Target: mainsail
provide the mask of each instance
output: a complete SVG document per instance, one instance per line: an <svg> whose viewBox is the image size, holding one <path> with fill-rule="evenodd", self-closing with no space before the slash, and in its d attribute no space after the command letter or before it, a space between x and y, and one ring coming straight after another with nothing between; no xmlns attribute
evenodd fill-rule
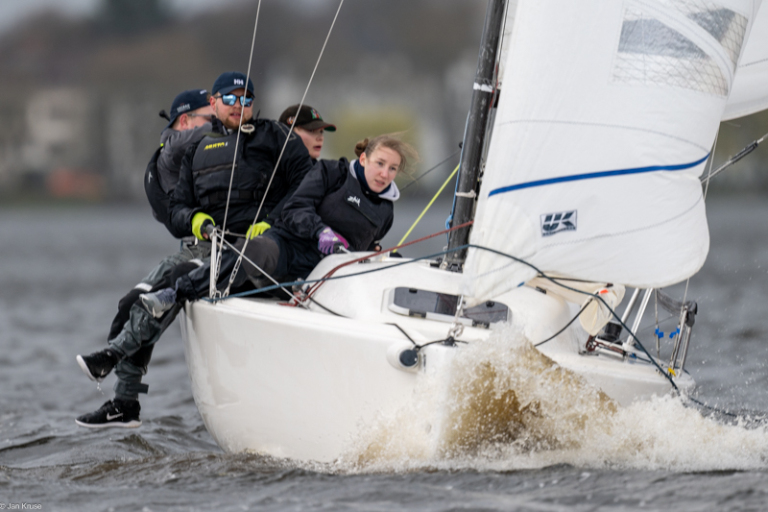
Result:
<svg viewBox="0 0 768 512"><path fill-rule="evenodd" d="M735 81L723 116L723 120L733 119L754 113L768 108L768 4L763 4L759 11L751 29L749 38L745 46L738 68Z"/></svg>
<svg viewBox="0 0 768 512"><path fill-rule="evenodd" d="M553 0L519 0L501 94L470 243L526 260L540 270L592 281L609 281L635 287L658 287L678 282L698 271L707 256L709 241L702 190L698 179L705 167L734 78L743 43L761 0L646 0L561 2ZM465 292L473 303L514 288L536 275L536 270L496 252L471 248L464 267Z"/></svg>

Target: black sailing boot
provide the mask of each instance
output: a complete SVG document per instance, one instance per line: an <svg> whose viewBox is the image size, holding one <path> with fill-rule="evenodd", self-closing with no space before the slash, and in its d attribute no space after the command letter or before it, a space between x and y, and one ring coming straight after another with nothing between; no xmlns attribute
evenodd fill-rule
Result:
<svg viewBox="0 0 768 512"><path fill-rule="evenodd" d="M76 358L78 364L86 375L93 381L100 382L111 372L114 367L122 358L112 349L105 349L85 356L77 355Z"/></svg>
<svg viewBox="0 0 768 512"><path fill-rule="evenodd" d="M94 429L115 427L126 428L135 428L140 426L141 422L139 418L140 408L139 400L137 400L115 398L106 402L96 411L81 416L76 419L76 423L80 426Z"/></svg>

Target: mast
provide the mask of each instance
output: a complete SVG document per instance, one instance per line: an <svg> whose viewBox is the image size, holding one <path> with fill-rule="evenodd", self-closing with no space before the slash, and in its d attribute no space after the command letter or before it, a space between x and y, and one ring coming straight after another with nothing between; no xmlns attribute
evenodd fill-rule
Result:
<svg viewBox="0 0 768 512"><path fill-rule="evenodd" d="M505 9L506 0L489 0L481 43L471 105L463 142L463 151L455 197L455 206L453 214L452 225L459 225L472 219L474 215L478 178L487 126L494 90L494 76ZM466 257L466 248L446 254L444 266L452 270L459 271ZM471 228L467 227L451 232L449 236L448 250L467 244Z"/></svg>

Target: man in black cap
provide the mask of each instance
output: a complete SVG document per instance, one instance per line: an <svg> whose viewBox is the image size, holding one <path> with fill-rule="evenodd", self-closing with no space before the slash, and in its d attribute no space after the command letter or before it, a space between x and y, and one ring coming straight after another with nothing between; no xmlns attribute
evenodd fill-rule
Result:
<svg viewBox="0 0 768 512"><path fill-rule="evenodd" d="M177 183L182 158L187 148L193 143L201 140L204 134L212 131L211 121L214 111L210 104L210 97L206 89L194 89L181 92L172 103L170 116L163 111L159 114L170 121L160 135L160 147L152 158L145 174L145 188L154 218L168 227L168 203Z"/></svg>
<svg viewBox="0 0 768 512"><path fill-rule="evenodd" d="M241 73L230 72L221 74L214 84L210 104L225 133L209 134L189 147L182 160L180 175L169 205L169 230L177 237L193 236L200 242L207 240L206 225L211 224L220 227L230 233L240 233L252 238L269 229L268 219L279 217L282 207L312 166L309 154L300 137L294 134L288 135L289 129L283 123L252 117L253 83ZM157 320L139 304L134 304L121 333L109 342L109 348L86 356L77 356L78 363L89 378L100 381L117 366L153 345L178 313L179 308L173 308ZM138 394L147 391L146 385L141 384L128 390L116 388L116 396L94 412L77 418L78 425L91 428L116 427L135 427L140 425ZM271 186L266 189L274 169L275 173ZM176 268L169 277L175 280Z"/></svg>

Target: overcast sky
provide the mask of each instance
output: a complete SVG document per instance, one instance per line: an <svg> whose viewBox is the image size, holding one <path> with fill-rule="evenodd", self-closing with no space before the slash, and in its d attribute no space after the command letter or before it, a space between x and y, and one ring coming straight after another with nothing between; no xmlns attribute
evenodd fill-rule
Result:
<svg viewBox="0 0 768 512"><path fill-rule="evenodd" d="M55 9L65 14L76 16L92 13L101 0L0 0L0 33L26 17L44 9ZM209 0L170 0L170 4L175 7L182 7L190 12L197 12L213 6L218 7L225 3L232 2L238 0L218 0L214 3Z"/></svg>

